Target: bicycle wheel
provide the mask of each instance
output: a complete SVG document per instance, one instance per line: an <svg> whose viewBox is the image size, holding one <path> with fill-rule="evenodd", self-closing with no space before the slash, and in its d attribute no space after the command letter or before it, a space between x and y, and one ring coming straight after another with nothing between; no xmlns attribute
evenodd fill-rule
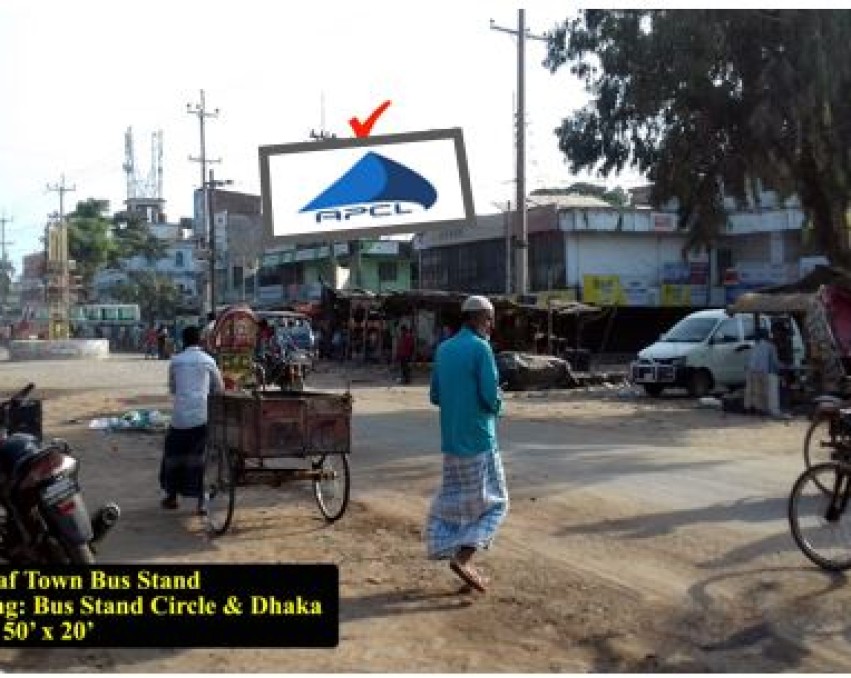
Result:
<svg viewBox="0 0 851 678"><path fill-rule="evenodd" d="M234 509L235 491L234 464L228 451L219 446L212 446L207 449L204 470L204 482L203 489L206 505L205 527L210 536L221 536L226 532L231 523Z"/></svg>
<svg viewBox="0 0 851 678"><path fill-rule="evenodd" d="M836 433L836 427L831 417L817 417L810 425L805 436L804 447L803 451L806 468L810 468L818 464L834 460L834 455L840 442ZM821 488L827 493L831 488Z"/></svg>
<svg viewBox="0 0 851 678"><path fill-rule="evenodd" d="M321 477L313 481L314 494L320 510L324 517L330 522L338 520L346 510L349 499L350 489L350 476L348 459L346 454L332 454L323 456L313 460L312 465L314 471L321 471Z"/></svg>
<svg viewBox="0 0 851 678"><path fill-rule="evenodd" d="M800 549L812 562L826 570L839 571L851 568L851 518L845 518L851 480L851 467L834 461L815 465L801 474L793 486L788 505L788 517L793 538ZM822 488L831 488L826 493Z"/></svg>

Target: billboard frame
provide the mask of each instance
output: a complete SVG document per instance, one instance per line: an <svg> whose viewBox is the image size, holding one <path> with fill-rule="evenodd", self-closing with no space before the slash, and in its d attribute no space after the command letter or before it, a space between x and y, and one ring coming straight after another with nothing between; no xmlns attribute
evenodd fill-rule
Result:
<svg viewBox="0 0 851 678"><path fill-rule="evenodd" d="M360 138L332 139L259 146L259 159L263 224L269 242L273 241L277 244L288 244L345 241L380 235L416 233L462 226L471 226L475 224L475 212L467 160L461 127L374 136ZM270 158L277 155L353 148L364 148L440 140L453 140L456 156L464 214L464 218L386 226L364 227L307 233L275 235L270 172Z"/></svg>

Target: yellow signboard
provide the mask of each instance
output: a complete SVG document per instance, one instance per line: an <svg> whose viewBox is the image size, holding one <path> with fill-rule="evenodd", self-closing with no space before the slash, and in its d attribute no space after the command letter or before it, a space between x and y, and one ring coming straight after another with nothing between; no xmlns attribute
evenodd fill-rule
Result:
<svg viewBox="0 0 851 678"><path fill-rule="evenodd" d="M673 284L662 284L660 292L660 301L662 306L691 306L691 285Z"/></svg>
<svg viewBox="0 0 851 678"><path fill-rule="evenodd" d="M626 305L626 296L620 282L620 276L614 275L583 275L583 302L603 306L622 305Z"/></svg>

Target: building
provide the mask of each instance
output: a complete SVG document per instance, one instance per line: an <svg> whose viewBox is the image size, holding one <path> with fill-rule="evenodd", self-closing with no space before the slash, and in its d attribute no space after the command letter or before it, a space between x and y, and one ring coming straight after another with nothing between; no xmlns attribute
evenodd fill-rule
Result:
<svg viewBox="0 0 851 678"><path fill-rule="evenodd" d="M760 207L736 210L732 204L725 228L711 249L687 250L687 235L679 229L675 210L654 210L648 207L615 208L597 199L571 195L538 198L548 203L528 207L528 274L530 294L549 292L598 305L645 306L722 306L747 290L796 280L816 261L808 257L803 241L804 214L795 203L779 204L766 194ZM511 263L506 256L511 240L511 213L478 216L475 227L451 229L423 234L416 238L417 254L421 261L421 288L498 294L510 290Z"/></svg>
<svg viewBox="0 0 851 678"><path fill-rule="evenodd" d="M341 243L328 244L309 246L278 246L267 250L262 259L258 280L257 302L265 305L320 301L323 283L335 289L357 289L379 292L411 290L415 274L411 243L399 240L366 239Z"/></svg>
<svg viewBox="0 0 851 678"><path fill-rule="evenodd" d="M133 273L150 272L168 278L180 292L182 300L180 312L188 314L200 314L202 300L199 295L198 279L199 269L207 263L198 259L195 243L192 239L177 240L168 240L165 256L152 262L140 255L124 260L119 269L104 269L95 274L92 284L95 299L103 302L116 301L111 294L116 286L127 282Z"/></svg>
<svg viewBox="0 0 851 678"><path fill-rule="evenodd" d="M210 191L209 200L212 209L215 238L215 275L217 304L226 304L244 301L254 301L257 294L257 273L267 239L261 213L261 196L217 188ZM207 247L210 238L206 232L204 192L199 189L194 194L195 213L194 224L194 238L208 260L199 281L203 289L208 289L210 252Z"/></svg>

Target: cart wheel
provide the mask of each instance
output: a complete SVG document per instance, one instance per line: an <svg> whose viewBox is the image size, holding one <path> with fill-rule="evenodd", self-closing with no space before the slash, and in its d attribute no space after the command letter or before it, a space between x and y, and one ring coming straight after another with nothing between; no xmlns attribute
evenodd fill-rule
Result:
<svg viewBox="0 0 851 678"><path fill-rule="evenodd" d="M222 536L230 526L234 510L235 492L234 466L230 453L218 446L212 446L207 449L204 470L204 483L203 490L206 500L207 513L205 520L207 533L211 536Z"/></svg>
<svg viewBox="0 0 851 678"><path fill-rule="evenodd" d="M314 494L320 510L324 517L330 522L338 520L346 510L349 499L350 485L349 463L346 454L332 454L313 459L313 470L321 470L321 477L313 481Z"/></svg>

